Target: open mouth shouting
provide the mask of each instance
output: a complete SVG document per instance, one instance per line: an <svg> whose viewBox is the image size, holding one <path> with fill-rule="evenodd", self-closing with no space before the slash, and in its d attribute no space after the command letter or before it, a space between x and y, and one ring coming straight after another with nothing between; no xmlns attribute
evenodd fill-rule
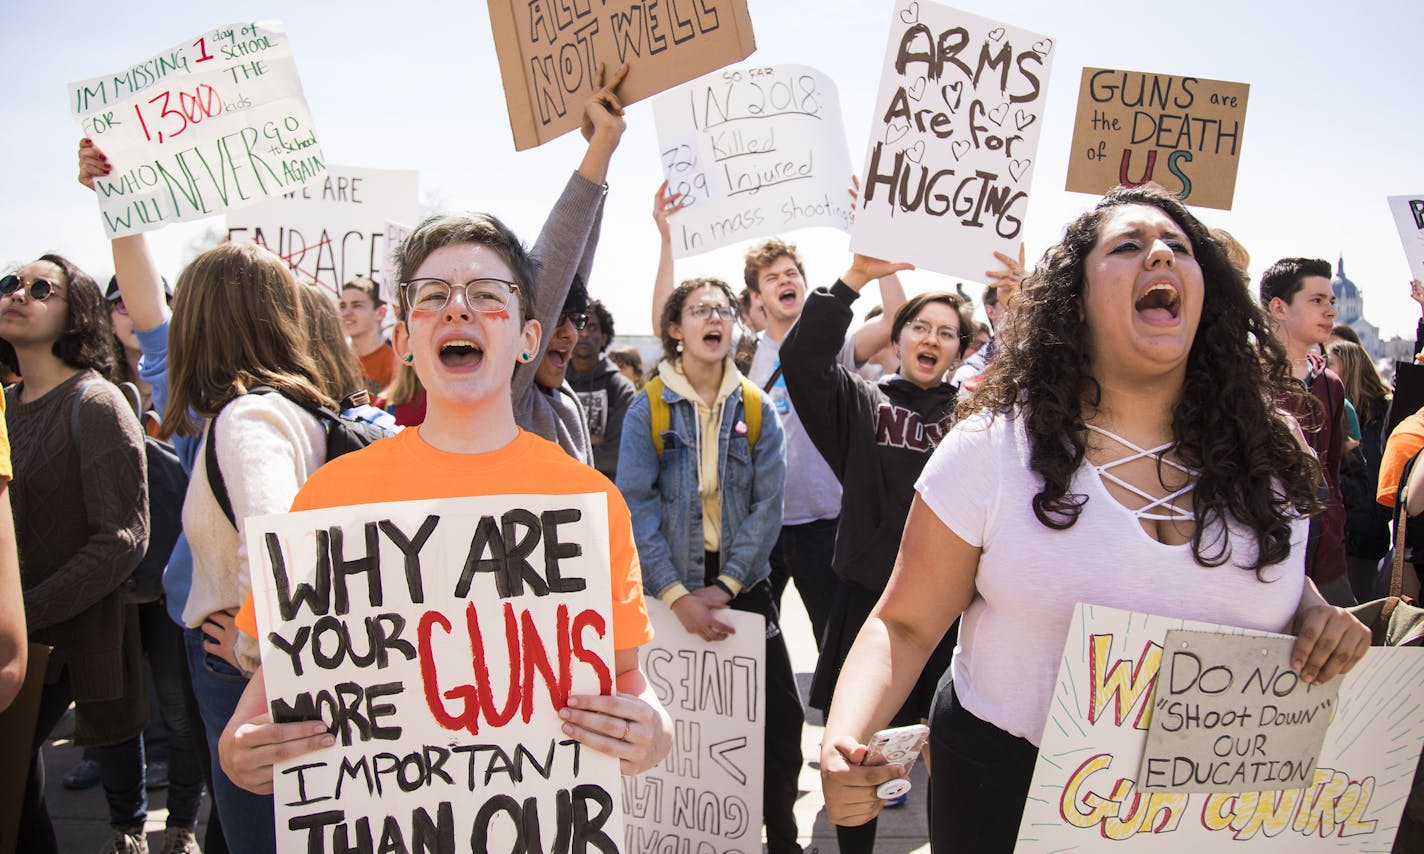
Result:
<svg viewBox="0 0 1424 854"><path fill-rule="evenodd" d="M1176 323L1181 313L1181 299L1177 284L1167 281L1158 281L1152 283L1136 300L1134 308L1142 319L1150 325L1172 325Z"/></svg>
<svg viewBox="0 0 1424 854"><path fill-rule="evenodd" d="M794 284L781 287L776 293L776 300L782 307L789 310L794 308L798 301L799 295Z"/></svg>
<svg viewBox="0 0 1424 854"><path fill-rule="evenodd" d="M939 361L937 353L926 351L921 351L916 354L915 360L920 369L927 373L934 371Z"/></svg>
<svg viewBox="0 0 1424 854"><path fill-rule="evenodd" d="M478 368L482 363L484 355L483 349L473 340L456 338L444 342L439 349L439 360L443 367L455 369L471 369Z"/></svg>
<svg viewBox="0 0 1424 854"><path fill-rule="evenodd" d="M545 356L546 361L554 368L561 371L566 368L569 360L570 350L565 346L562 345L558 347L551 347L546 351Z"/></svg>

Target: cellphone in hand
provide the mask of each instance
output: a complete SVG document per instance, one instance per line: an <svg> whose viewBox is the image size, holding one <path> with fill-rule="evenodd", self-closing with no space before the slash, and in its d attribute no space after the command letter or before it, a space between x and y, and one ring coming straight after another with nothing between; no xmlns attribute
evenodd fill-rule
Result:
<svg viewBox="0 0 1424 854"><path fill-rule="evenodd" d="M861 765L874 766L891 764L903 766L908 774L928 739L929 729L923 723L877 731L870 739L866 755ZM906 794L911 788L911 782L903 777L880 784L876 791L877 796L883 800L891 800Z"/></svg>

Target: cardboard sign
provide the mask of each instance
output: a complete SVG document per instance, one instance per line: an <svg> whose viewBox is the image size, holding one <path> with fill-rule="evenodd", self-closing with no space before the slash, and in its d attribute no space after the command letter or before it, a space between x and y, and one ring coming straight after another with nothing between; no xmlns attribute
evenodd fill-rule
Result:
<svg viewBox="0 0 1424 854"><path fill-rule="evenodd" d="M489 0L489 14L517 151L540 145L581 125L583 104L594 90L593 79L598 63L604 63L610 74L626 61L631 68L618 93L624 106L748 57L756 47L745 0L614 0L597 3L579 0Z"/></svg>
<svg viewBox="0 0 1424 854"><path fill-rule="evenodd" d="M1166 633L1164 671L1166 678L1158 680L1151 721L1138 778L1142 791L1209 792L1263 791L1309 786L1338 696L1340 679L1319 687L1304 682L1289 666L1293 637L1254 638L1175 630Z"/></svg>
<svg viewBox="0 0 1424 854"><path fill-rule="evenodd" d="M1052 38L923 0L895 3L882 81L873 120L862 183L861 205L852 231L851 250L891 261L907 262L944 274L978 280L994 263L994 250L1016 257L1027 209L1054 45Z"/></svg>
<svg viewBox="0 0 1424 854"><path fill-rule="evenodd" d="M331 165L323 179L312 183L295 192L234 211L227 215L229 240L258 242L284 259L299 281L316 283L337 294L343 284L358 276L384 277L390 256L386 225L389 220L412 221L419 215L418 178L416 171L371 169Z"/></svg>
<svg viewBox="0 0 1424 854"><path fill-rule="evenodd" d="M669 608L653 598L646 599L656 638L638 650L644 674L674 722L673 749L663 763L641 775L622 779L627 854L658 854L670 851L758 851L761 843L765 713L765 620L758 615L729 610L718 611L718 619L733 626L736 634L715 644L687 632Z"/></svg>
<svg viewBox="0 0 1424 854"><path fill-rule="evenodd" d="M1186 204L1217 209L1231 209L1240 154L1249 88L1247 84L1178 76L1095 68L1083 69L1066 186L1066 190L1101 195L1119 184L1134 187L1150 182L1158 183Z"/></svg>
<svg viewBox="0 0 1424 854"><path fill-rule="evenodd" d="M653 105L664 172L671 191L682 193L687 206L672 218L674 257L681 258L751 239L815 225L848 230L853 216L848 189L851 170L836 87L829 77L806 65L783 66L727 69L699 79L657 99Z"/></svg>
<svg viewBox="0 0 1424 854"><path fill-rule="evenodd" d="M1329 727L1307 785L1273 790L1255 783L1230 791L1200 793L1144 791L1137 778L1149 731L1159 715L1184 713L1164 691L1168 631L1185 630L1249 637L1251 646L1282 636L1079 604L1072 621L1020 828L1016 853L1061 851L1193 854L1224 849L1281 852L1388 851L1398 827L1424 737L1424 654L1410 648L1372 648L1338 686L1338 701L1329 708ZM1248 693L1237 695L1258 724L1260 707L1272 703L1271 692L1288 687L1292 679L1270 667L1256 680L1250 672L1236 673L1235 688L1244 674Z"/></svg>
<svg viewBox="0 0 1424 854"><path fill-rule="evenodd" d="M113 167L111 175L93 180L107 236L111 238L158 228L169 223L197 219L293 191L324 174L326 164L282 25L276 22L230 24L209 31L121 71L69 85L71 111L85 133L103 150Z"/></svg>
<svg viewBox="0 0 1424 854"><path fill-rule="evenodd" d="M275 766L275 806L279 850L458 850L550 850L557 838L609 852L623 838L618 761L565 737L558 714L570 693L610 694L614 689L606 495L514 495L372 504L249 519L248 542L266 688L274 720L321 719L331 724L337 744Z"/></svg>
<svg viewBox="0 0 1424 854"><path fill-rule="evenodd" d="M1411 279L1424 280L1424 194L1393 196L1388 198L1390 209L1394 217L1408 261Z"/></svg>

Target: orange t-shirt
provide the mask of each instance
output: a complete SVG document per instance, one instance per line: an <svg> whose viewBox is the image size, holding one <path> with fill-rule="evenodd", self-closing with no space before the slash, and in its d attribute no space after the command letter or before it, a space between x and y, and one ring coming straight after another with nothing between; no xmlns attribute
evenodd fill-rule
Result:
<svg viewBox="0 0 1424 854"><path fill-rule="evenodd" d="M1383 452L1377 488L1377 502L1387 507L1394 507L1400 476L1409 460L1424 447L1424 409L1403 419L1389 436Z"/></svg>
<svg viewBox="0 0 1424 854"><path fill-rule="evenodd" d="M396 364L396 359L393 348L390 344L383 344L367 355L358 356L363 377L367 380L367 389L374 399L393 381Z"/></svg>
<svg viewBox="0 0 1424 854"><path fill-rule="evenodd" d="M613 484L593 468L576 462L558 445L521 430L515 440L502 449L484 454L457 454L437 450L421 440L418 429L410 429L325 464L308 479L293 501L292 512L382 502L525 493L566 495L602 492L607 496L614 647L619 650L633 649L652 639L652 631L642 594L641 569L631 527L630 510ZM257 636L255 610L250 593L237 616L237 626L248 635Z"/></svg>

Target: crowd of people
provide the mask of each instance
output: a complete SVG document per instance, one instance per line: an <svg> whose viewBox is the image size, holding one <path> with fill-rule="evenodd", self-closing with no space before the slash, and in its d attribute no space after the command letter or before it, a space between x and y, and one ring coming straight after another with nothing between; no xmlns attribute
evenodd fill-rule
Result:
<svg viewBox="0 0 1424 854"><path fill-rule="evenodd" d="M324 722L271 722L257 646L246 521L265 514L378 502L531 492L607 495L616 693L572 696L562 714L567 734L640 774L669 752L672 723L641 673L636 649L652 637L644 597L661 599L689 632L715 644L733 634L725 608L766 618L764 830L772 854L801 851L795 815L805 715L779 621L783 594L794 581L820 651L808 703L827 715L819 763L827 809L844 852L873 851L882 784L904 773L900 766L861 765L872 733L889 726L930 722L931 840L937 851L1012 851L1073 605L1082 602L1297 635L1292 664L1311 683L1346 673L1369 647L1370 634L1344 607L1372 597L1400 483L1412 514L1424 510L1424 467L1406 466L1424 445L1424 413L1392 413L1392 392L1348 328L1335 326L1329 264L1298 257L1275 262L1253 283L1244 248L1154 187L1116 190L1071 224L1035 267L1001 254L976 307L962 287L907 296L896 275L909 265L854 255L838 280L813 289L794 244L771 238L748 250L740 289L709 275L676 280L668 226L683 204L664 184L653 200L661 253L650 313L662 356L646 369L636 348L614 348L614 316L590 291L609 166L624 129L619 69L584 106L585 152L530 249L493 214L438 214L419 225L399 249L396 302L364 277L346 283L336 298L296 281L285 263L258 245L220 245L197 256L168 287L141 234L114 239L110 290L61 256L43 255L0 280L0 361L7 371L0 504L0 708L10 703L25 678L27 641L52 646L42 684L16 850L57 851L39 750L72 703L77 743L94 748L117 852L145 851L145 721L159 713L170 734L167 852L274 851L273 764L335 742ZM131 577L170 515L183 532L165 555L162 597L136 594ZM325 419L335 411L389 436L328 462ZM170 443L189 481L178 507L152 487L154 444ZM85 139L77 152L81 184L111 171L105 153ZM853 330L853 304L876 281L882 305ZM195 831L205 787L215 804L201 842ZM149 709L145 672L154 674L159 708Z"/></svg>

